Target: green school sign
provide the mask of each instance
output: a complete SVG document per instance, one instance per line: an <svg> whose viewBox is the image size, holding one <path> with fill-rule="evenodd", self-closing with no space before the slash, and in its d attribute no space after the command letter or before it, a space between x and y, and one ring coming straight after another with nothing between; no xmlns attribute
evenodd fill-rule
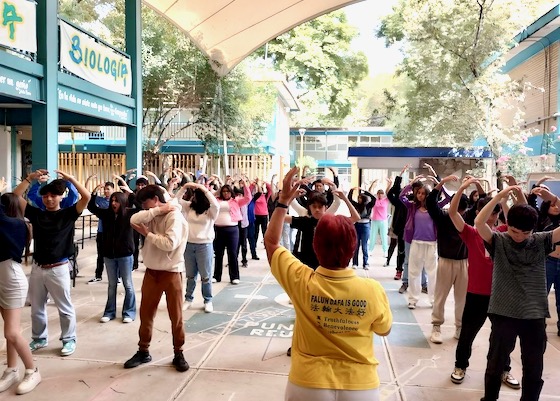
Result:
<svg viewBox="0 0 560 401"><path fill-rule="evenodd" d="M9 69L0 66L0 94L8 96L37 102L40 101L40 87L38 79L16 71Z"/></svg>

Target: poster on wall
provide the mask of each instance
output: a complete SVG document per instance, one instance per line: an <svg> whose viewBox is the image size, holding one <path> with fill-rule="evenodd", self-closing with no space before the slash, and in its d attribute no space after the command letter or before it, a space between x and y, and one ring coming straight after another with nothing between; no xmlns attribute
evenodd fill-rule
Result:
<svg viewBox="0 0 560 401"><path fill-rule="evenodd" d="M2 19L2 24L0 24L0 44L3 46L33 53L37 53L36 28L36 3L25 0L12 0L10 1L2 1L0 4L0 11Z"/></svg>
<svg viewBox="0 0 560 401"><path fill-rule="evenodd" d="M131 65L130 58L106 45L97 41L92 37L78 29L67 23L60 21L60 58L61 66L72 73L86 80L106 89L126 95L130 95L132 88Z"/></svg>

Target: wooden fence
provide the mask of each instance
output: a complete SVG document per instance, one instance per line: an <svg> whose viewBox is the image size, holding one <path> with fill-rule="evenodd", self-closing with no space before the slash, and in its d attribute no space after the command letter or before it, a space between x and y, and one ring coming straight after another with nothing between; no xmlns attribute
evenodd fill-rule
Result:
<svg viewBox="0 0 560 401"><path fill-rule="evenodd" d="M88 186L91 191L97 184L107 181L113 181L113 174L120 175L126 173L126 154L90 153L59 153L59 169L74 175L83 184L89 175L97 174L97 179L91 180ZM268 181L272 173L272 157L268 155L228 155L229 169L231 175L243 173L252 179L258 177ZM194 154L161 154L154 157L144 157L144 170L152 171L159 176L168 168L179 168L186 172L196 172L202 164L202 155ZM206 167L206 174L219 174L223 177L224 168L220 157L209 156Z"/></svg>

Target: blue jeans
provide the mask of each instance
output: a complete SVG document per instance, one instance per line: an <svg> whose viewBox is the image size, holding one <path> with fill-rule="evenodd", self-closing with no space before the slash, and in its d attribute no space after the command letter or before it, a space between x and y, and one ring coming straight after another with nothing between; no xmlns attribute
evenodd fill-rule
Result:
<svg viewBox="0 0 560 401"><path fill-rule="evenodd" d="M185 251L185 265L187 280L185 299L187 301L192 302L194 298L193 296L196 286L196 280L198 273L200 273L202 284L202 295L205 303L211 302L212 298L212 282L211 284L212 271L213 243L198 244L188 242Z"/></svg>
<svg viewBox="0 0 560 401"><path fill-rule="evenodd" d="M402 282L408 285L408 266L409 256L411 244L405 241L405 256L403 264L403 269ZM426 288L427 286L427 275L425 270L423 267L421 275L421 284L422 288Z"/></svg>
<svg viewBox="0 0 560 401"><path fill-rule="evenodd" d="M122 311L122 317L124 318L128 317L134 320L136 316L136 303L132 277L133 255L124 257L111 259L105 257L104 260L107 272L109 284L108 287L108 293L106 307L103 315L113 320L116 316L116 304L117 282L118 277L120 273L125 291L125 296Z"/></svg>
<svg viewBox="0 0 560 401"><path fill-rule="evenodd" d="M359 250L361 246L363 257L363 265L366 266L368 265L368 242L370 234L370 222L366 223L355 223L355 225L357 236L357 243L353 259L353 265L356 266L358 265Z"/></svg>
<svg viewBox="0 0 560 401"><path fill-rule="evenodd" d="M548 256L546 260L546 276L547 294L549 294L552 286L554 283L555 291L555 296L557 315L558 318L557 325L558 330L560 331L560 259Z"/></svg>

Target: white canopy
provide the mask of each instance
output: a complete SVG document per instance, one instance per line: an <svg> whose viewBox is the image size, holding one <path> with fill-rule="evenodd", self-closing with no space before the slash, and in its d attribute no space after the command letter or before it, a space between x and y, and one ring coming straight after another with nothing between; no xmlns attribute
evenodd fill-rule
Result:
<svg viewBox="0 0 560 401"><path fill-rule="evenodd" d="M268 41L290 30L296 26L325 14L361 0L142 0L149 6L164 16L188 35L202 52L207 55L213 68L220 76L224 76L246 57Z"/></svg>

